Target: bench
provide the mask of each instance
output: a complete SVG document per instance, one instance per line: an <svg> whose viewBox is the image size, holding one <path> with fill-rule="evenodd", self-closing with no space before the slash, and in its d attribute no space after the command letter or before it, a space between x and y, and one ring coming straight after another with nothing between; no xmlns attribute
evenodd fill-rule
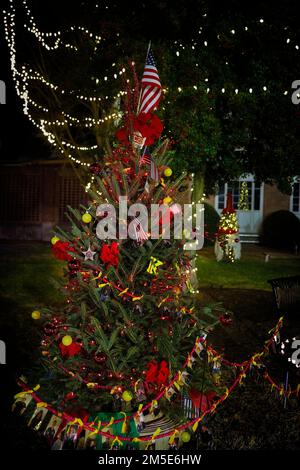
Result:
<svg viewBox="0 0 300 470"><path fill-rule="evenodd" d="M290 277L285 277L274 279L268 281L272 288L276 306L277 311L279 315L284 315L288 317L292 314L300 313L300 276L292 276Z"/></svg>

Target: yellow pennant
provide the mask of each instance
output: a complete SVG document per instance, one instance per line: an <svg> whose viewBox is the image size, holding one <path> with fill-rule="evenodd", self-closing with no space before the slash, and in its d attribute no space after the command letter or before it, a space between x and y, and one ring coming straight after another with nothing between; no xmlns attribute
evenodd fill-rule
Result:
<svg viewBox="0 0 300 470"><path fill-rule="evenodd" d="M99 276L97 276L91 280L96 280L100 278L102 276L102 272L100 271L98 275Z"/></svg>
<svg viewBox="0 0 300 470"><path fill-rule="evenodd" d="M86 384L87 386L87 388L92 389L96 387L97 385L97 383L90 382Z"/></svg>
<svg viewBox="0 0 300 470"><path fill-rule="evenodd" d="M168 442L169 444L173 444L174 441L176 437L179 433L179 432L176 428L173 433L170 437L169 441Z"/></svg>
<svg viewBox="0 0 300 470"><path fill-rule="evenodd" d="M110 421L109 422L106 427L109 427L113 425L111 424L113 424L115 419L113 418L115 417L111 417Z"/></svg>
<svg viewBox="0 0 300 470"><path fill-rule="evenodd" d="M98 421L97 426L97 428L95 430L88 434L88 438L89 438L94 435L98 434L99 430L100 432L101 425L101 421Z"/></svg>
<svg viewBox="0 0 300 470"><path fill-rule="evenodd" d="M157 306L158 306L159 309L163 303L166 302L166 301L168 297L164 298Z"/></svg>
<svg viewBox="0 0 300 470"><path fill-rule="evenodd" d="M40 385L38 385L40 384L36 385L33 389L21 392L20 392L14 396L15 399L18 398L25 396L28 394L32 394L36 391L40 389Z"/></svg>
<svg viewBox="0 0 300 470"><path fill-rule="evenodd" d="M136 301L140 300L145 296L143 295L139 296L136 296L132 298L132 301Z"/></svg>
<svg viewBox="0 0 300 470"><path fill-rule="evenodd" d="M134 384L134 389L136 393L137 391L137 387L139 383L141 380L142 379L138 379Z"/></svg>
<svg viewBox="0 0 300 470"><path fill-rule="evenodd" d="M98 284L98 288L103 288L103 287L111 285L111 283L109 282L105 283Z"/></svg>
<svg viewBox="0 0 300 470"><path fill-rule="evenodd" d="M124 415L124 420L122 424L122 428L121 431L123 434L126 433L127 425L126 417L127 419L126 413L122 412L120 414Z"/></svg>
<svg viewBox="0 0 300 470"><path fill-rule="evenodd" d="M118 294L119 297L123 295L128 292L129 288L125 288L123 291Z"/></svg>
<svg viewBox="0 0 300 470"><path fill-rule="evenodd" d="M198 420L193 424L192 429L194 433L197 429L199 424L202 420L204 418L203 414L202 416L200 416Z"/></svg>
<svg viewBox="0 0 300 470"><path fill-rule="evenodd" d="M122 447L123 443L122 442L118 437L119 436L116 436L111 445L110 449L112 449L115 443L119 443Z"/></svg>
<svg viewBox="0 0 300 470"><path fill-rule="evenodd" d="M150 407L150 412L152 412L158 404L157 400L153 400Z"/></svg>
<svg viewBox="0 0 300 470"><path fill-rule="evenodd" d="M148 448L151 444L152 441L155 440L156 437L160 434L161 430L161 429L159 426L153 434L146 447L147 450Z"/></svg>
<svg viewBox="0 0 300 470"><path fill-rule="evenodd" d="M45 402L39 402L36 404L37 408L47 408L48 406L49 405Z"/></svg>

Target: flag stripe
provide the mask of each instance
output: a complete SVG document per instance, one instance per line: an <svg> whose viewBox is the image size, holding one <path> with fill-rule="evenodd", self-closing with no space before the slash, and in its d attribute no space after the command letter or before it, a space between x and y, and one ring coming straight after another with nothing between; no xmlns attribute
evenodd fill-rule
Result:
<svg viewBox="0 0 300 470"><path fill-rule="evenodd" d="M158 106L161 96L161 84L157 69L155 63L152 51L150 48L146 58L146 62L142 79L141 81L142 85L142 92L140 105L138 113L146 113L151 112Z"/></svg>

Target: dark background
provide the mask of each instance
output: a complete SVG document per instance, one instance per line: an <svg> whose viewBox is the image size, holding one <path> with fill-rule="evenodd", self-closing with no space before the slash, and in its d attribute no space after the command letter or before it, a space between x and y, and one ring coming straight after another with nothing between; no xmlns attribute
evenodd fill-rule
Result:
<svg viewBox="0 0 300 470"><path fill-rule="evenodd" d="M245 18L245 21L262 17L269 23L287 25L296 32L299 24L299 12L298 2L294 0L289 0L276 4L271 1L250 2L244 1L229 0L222 2L211 0L142 1L98 0L73 1L65 0L28 0L28 4L37 22L39 28L43 31L53 31L67 29L71 24L84 25L97 34L104 30L108 31L112 28L120 27L123 34L127 34L133 39L141 37L151 39L155 45L155 40L161 38L178 38L187 39L197 32L199 25L204 21L203 14L206 12L211 22L229 19L234 27L235 20ZM41 158L47 158L50 153L50 148L37 133L33 126L23 114L21 102L17 97L11 75L8 50L4 35L3 16L1 10L0 35L0 79L6 81L7 91L7 105L0 105L0 161L8 162ZM29 40L30 35L21 31L25 16L21 0L15 0L17 11L16 19L17 27L17 59L19 63L39 53L38 46ZM1 4L5 10L8 0L3 0ZM270 50L271 55L277 52Z"/></svg>

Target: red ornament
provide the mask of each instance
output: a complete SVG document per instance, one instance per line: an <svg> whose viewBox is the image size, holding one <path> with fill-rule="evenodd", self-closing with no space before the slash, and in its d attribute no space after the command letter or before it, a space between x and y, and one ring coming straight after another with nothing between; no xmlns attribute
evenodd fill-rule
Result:
<svg viewBox="0 0 300 470"><path fill-rule="evenodd" d="M100 173L102 169L102 166L98 163L92 163L89 168L90 172L95 175L101 174Z"/></svg>
<svg viewBox="0 0 300 470"><path fill-rule="evenodd" d="M232 323L232 319L228 313L225 313L219 317L219 319L220 323L224 326L228 326Z"/></svg>
<svg viewBox="0 0 300 470"><path fill-rule="evenodd" d="M67 395L65 397L65 401L69 401L74 399L76 396L76 394L75 393L71 391L72 392L67 393Z"/></svg>
<svg viewBox="0 0 300 470"><path fill-rule="evenodd" d="M111 245L106 244L102 245L101 251L100 253L100 257L101 261L107 265L106 267L108 268L112 266L118 267L119 259L119 254L118 243L116 242L112 242Z"/></svg>
<svg viewBox="0 0 300 470"><path fill-rule="evenodd" d="M53 245L52 246L52 251L54 255L56 258L64 261L68 261L72 260L72 256L67 252L75 252L74 248L70 246L68 242L64 242L59 240Z"/></svg>
<svg viewBox="0 0 300 470"><path fill-rule="evenodd" d="M52 323L48 323L44 325L44 331L45 335L50 336L56 333L57 329L56 325L55 325Z"/></svg>
<svg viewBox="0 0 300 470"><path fill-rule="evenodd" d="M94 360L99 364L104 364L106 362L107 358L107 356L103 353L95 353L94 356Z"/></svg>

